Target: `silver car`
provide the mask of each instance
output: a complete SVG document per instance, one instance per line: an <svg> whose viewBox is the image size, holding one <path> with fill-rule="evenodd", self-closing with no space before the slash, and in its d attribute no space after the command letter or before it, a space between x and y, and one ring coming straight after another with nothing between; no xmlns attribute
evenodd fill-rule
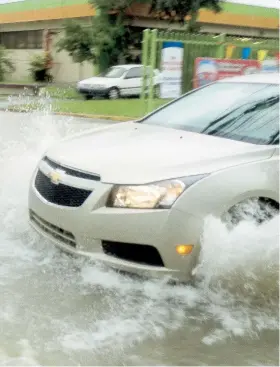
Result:
<svg viewBox="0 0 280 367"><path fill-rule="evenodd" d="M137 121L116 124L84 132L65 139L49 150L39 163L31 180L29 196L30 221L33 227L63 250L69 253L88 257L118 270L150 277L161 277L165 275L181 281L190 281L200 253L202 231L204 220L209 214L225 219L229 214L238 221L236 208L250 200L256 200L263 205L279 209L279 76L275 74L259 74L226 79L192 91Z"/></svg>

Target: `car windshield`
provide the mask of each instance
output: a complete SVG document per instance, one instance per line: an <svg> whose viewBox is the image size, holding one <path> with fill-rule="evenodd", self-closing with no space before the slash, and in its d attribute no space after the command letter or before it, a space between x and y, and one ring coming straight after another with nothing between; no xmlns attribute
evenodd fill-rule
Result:
<svg viewBox="0 0 280 367"><path fill-rule="evenodd" d="M109 68L104 74L102 74L103 77L110 78L118 78L122 76L124 74L125 70L124 68L120 67L111 67L113 68Z"/></svg>
<svg viewBox="0 0 280 367"><path fill-rule="evenodd" d="M217 136L234 140L257 144L279 144L279 86L270 84L218 82L194 91L184 96L155 112L143 118L139 122L145 124L156 125L204 134Z"/></svg>

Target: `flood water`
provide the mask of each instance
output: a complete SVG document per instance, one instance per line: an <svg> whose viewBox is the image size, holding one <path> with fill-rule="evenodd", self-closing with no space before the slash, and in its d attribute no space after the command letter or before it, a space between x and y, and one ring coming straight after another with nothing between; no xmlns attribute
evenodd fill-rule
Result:
<svg viewBox="0 0 280 367"><path fill-rule="evenodd" d="M195 287L179 285L175 286L168 285L164 281L144 281L117 274L109 269L61 254L52 244L36 235L28 225L27 198L29 180L38 160L49 146L62 137L76 130L99 126L98 122L88 124L86 120L53 116L48 112L39 112L27 114L0 112L0 291L1 297L0 320L0 365L6 366L10 365L105 365L216 365L278 365L279 329L278 306L279 216L259 227L244 222L230 233L218 219L208 218L205 223L203 250L198 275L199 280Z"/></svg>

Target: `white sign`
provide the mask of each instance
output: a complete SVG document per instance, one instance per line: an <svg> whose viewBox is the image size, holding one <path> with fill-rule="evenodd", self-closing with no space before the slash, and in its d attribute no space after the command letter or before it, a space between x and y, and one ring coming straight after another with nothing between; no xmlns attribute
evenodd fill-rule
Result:
<svg viewBox="0 0 280 367"><path fill-rule="evenodd" d="M160 92L162 98L176 98L180 96L182 92L183 61L184 51L184 44L181 42L176 42L171 41L165 42L163 44L161 60L161 74L162 78Z"/></svg>
<svg viewBox="0 0 280 367"><path fill-rule="evenodd" d="M0 0L0 5L12 3L26 1L24 0Z"/></svg>
<svg viewBox="0 0 280 367"><path fill-rule="evenodd" d="M261 62L261 71L269 73L269 72L274 73L279 72L279 61L275 59L271 59L270 61L269 59Z"/></svg>

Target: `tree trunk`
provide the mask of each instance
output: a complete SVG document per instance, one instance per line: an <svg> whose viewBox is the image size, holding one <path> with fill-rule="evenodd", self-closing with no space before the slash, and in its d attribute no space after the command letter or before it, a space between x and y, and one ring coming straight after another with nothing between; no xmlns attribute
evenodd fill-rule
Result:
<svg viewBox="0 0 280 367"><path fill-rule="evenodd" d="M190 13L190 20L188 24L188 30L190 33L194 33L197 29L197 21L199 13L200 5L200 0L194 0L192 9Z"/></svg>

